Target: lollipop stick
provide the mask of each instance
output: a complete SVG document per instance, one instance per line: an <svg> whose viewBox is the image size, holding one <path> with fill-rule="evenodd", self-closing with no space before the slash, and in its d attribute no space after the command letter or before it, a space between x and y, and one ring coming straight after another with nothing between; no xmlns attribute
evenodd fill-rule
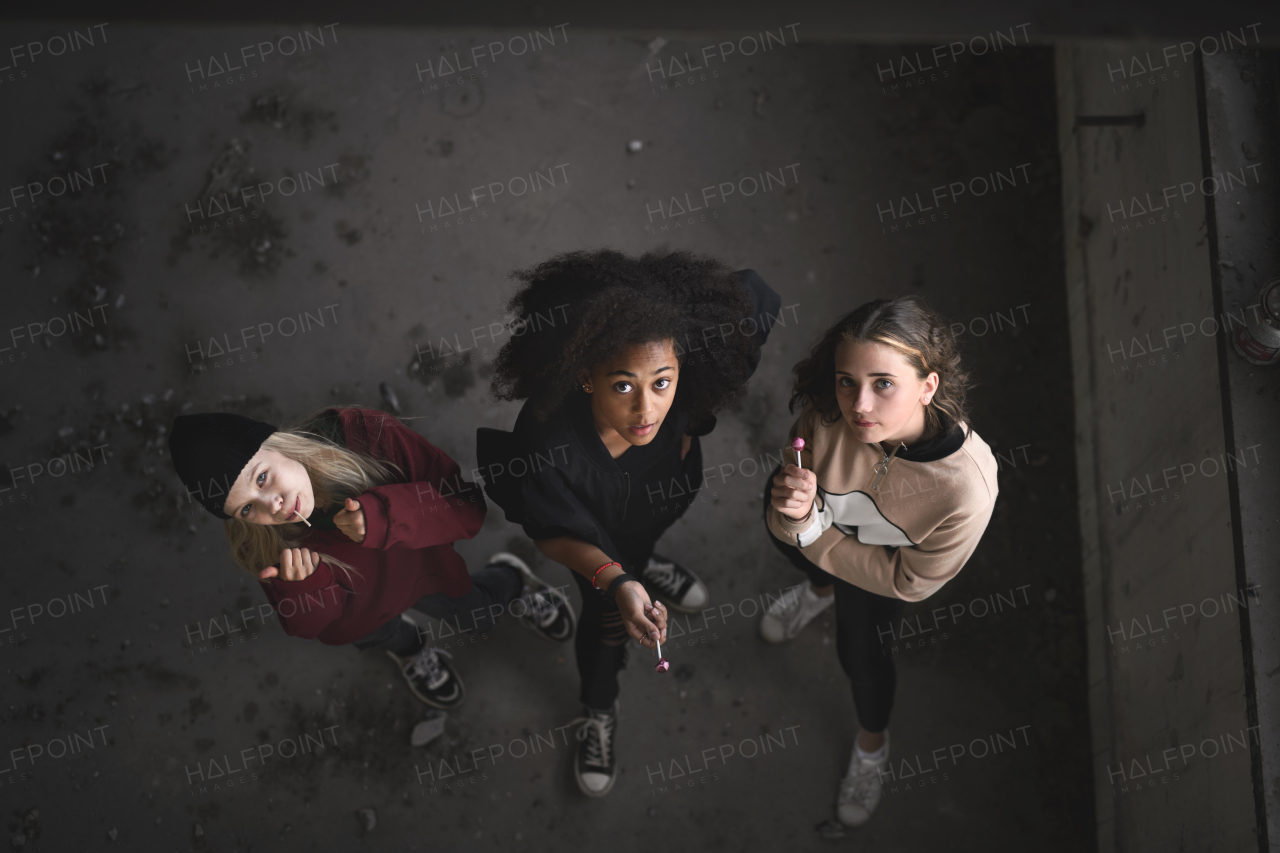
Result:
<svg viewBox="0 0 1280 853"><path fill-rule="evenodd" d="M667 672L671 664L661 655L660 636L661 635L655 634L655 643L657 652L659 656L659 660L655 667L655 671L662 672Z"/></svg>
<svg viewBox="0 0 1280 853"><path fill-rule="evenodd" d="M805 444L805 440L797 436L792 441L791 446L795 451L797 459L796 467L803 470L803 465L801 455L801 451ZM797 544L797 548L801 547L801 540L798 532L796 535Z"/></svg>

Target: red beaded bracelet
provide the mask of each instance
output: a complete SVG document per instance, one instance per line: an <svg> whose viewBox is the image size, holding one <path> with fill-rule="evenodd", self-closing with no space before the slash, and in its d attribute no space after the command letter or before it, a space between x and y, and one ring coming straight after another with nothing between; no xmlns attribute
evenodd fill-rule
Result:
<svg viewBox="0 0 1280 853"><path fill-rule="evenodd" d="M610 566L617 566L621 569L622 567L620 563L614 562L609 562L599 567L595 572L592 579L592 586L598 590L600 589L597 583L598 577L602 571Z"/></svg>

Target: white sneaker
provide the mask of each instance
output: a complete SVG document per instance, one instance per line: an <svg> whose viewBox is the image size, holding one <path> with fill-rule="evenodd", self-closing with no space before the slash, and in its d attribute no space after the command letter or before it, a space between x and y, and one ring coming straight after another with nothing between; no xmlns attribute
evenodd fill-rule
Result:
<svg viewBox="0 0 1280 853"><path fill-rule="evenodd" d="M837 818L844 826L859 827L866 823L880 802L882 794L882 782L881 773L888 765L888 733L886 732L882 758L878 760L860 758L855 744L848 773L841 782L837 801Z"/></svg>
<svg viewBox="0 0 1280 853"><path fill-rule="evenodd" d="M778 600L772 603L759 622L759 634L768 643L781 643L792 639L818 615L832 605L835 599L835 594L823 597L814 593L810 583L806 582L789 590Z"/></svg>

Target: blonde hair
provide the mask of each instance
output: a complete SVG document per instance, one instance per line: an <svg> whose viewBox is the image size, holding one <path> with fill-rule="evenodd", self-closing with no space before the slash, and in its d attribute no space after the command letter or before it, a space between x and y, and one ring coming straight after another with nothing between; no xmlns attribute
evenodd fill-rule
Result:
<svg viewBox="0 0 1280 853"><path fill-rule="evenodd" d="M312 420L305 425L274 433L263 442L262 447L279 453L299 463L306 471L312 484L316 509L323 509L356 497L371 488L398 481L404 475L396 466L353 451L309 430ZM308 529L299 522L281 525L252 524L234 517L223 522L233 558L239 568L255 577L265 568L278 565L283 549L300 547ZM350 565L328 554L319 553L327 564L349 574L356 571Z"/></svg>

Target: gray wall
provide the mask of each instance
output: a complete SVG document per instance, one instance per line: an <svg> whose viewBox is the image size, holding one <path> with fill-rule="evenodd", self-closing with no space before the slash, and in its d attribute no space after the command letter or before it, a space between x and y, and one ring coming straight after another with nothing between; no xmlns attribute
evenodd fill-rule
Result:
<svg viewBox="0 0 1280 853"><path fill-rule="evenodd" d="M1171 202L1162 200L1165 187L1201 181L1202 163L1194 65L1177 59L1163 71L1131 77L1108 72L1135 56L1158 58L1165 43L1063 46L1058 49L1059 129L1062 143L1066 278L1071 309L1081 521L1089 628L1090 696L1100 850L1257 850L1249 747L1238 745L1257 736L1248 729L1228 486L1221 398L1213 293L1203 194L1174 192ZM1140 114L1144 125L1078 126L1080 118ZM1258 464L1251 450L1242 466Z"/></svg>

